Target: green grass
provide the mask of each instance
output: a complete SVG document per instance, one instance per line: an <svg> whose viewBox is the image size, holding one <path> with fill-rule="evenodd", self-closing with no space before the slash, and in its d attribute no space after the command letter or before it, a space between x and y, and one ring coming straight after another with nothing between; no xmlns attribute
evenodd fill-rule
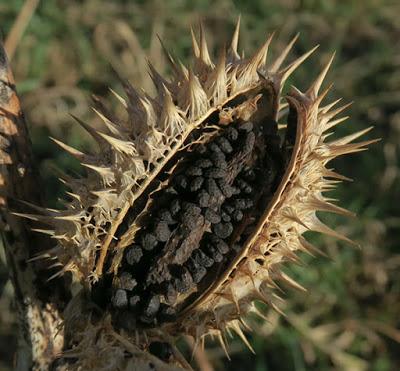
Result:
<svg viewBox="0 0 400 371"><path fill-rule="evenodd" d="M328 217L330 223L361 244L362 249L358 250L328 238L312 235L312 241L326 252L332 259L303 257L306 266L289 266L287 271L309 290L306 294L286 289L285 319L269 312L271 323L259 325L250 338L257 354L253 356L235 339L231 346L233 362L226 361L218 349L210 348L209 357L217 369L280 370L365 370L388 371L400 368L400 333L398 316L400 312L400 209L396 197L400 198L399 164L400 122L400 56L398 45L400 34L400 6L394 1L374 0L360 1L298 0L266 1L224 0L216 1L196 0L149 1L51 0L41 2L26 30L12 62L18 88L30 127L35 153L46 182L49 205L55 205L62 190L52 170L53 166L78 172L77 164L59 150L47 137L53 136L81 148L91 146L89 139L74 125L69 112L97 124L90 109L90 94L94 93L105 97L113 105L117 105L107 87L122 91L110 67L139 86L151 89L142 48L161 72L167 72L155 34L160 35L179 58L188 62L190 46L189 27L202 19L213 51L228 41L238 15L242 15L241 46L248 52L254 51L270 31L278 30L274 48L279 48L297 32L302 33L294 53L299 55L316 44L321 44L320 49L290 81L301 89L305 89L318 68L334 49L338 53L328 79L336 84L328 99L340 97L356 103L349 109L350 120L337 128L338 136L373 125L374 129L367 138L381 137L383 141L372 146L368 152L336 160L333 165L342 173L353 178L355 182L341 185L331 196L340 199L342 204L358 214L355 220ZM10 300L11 291L5 275L6 267L0 264L0 288L6 285L0 300L0 369L11 369L12 353L15 349L15 327ZM0 0L0 23L5 35L9 32L24 1Z"/></svg>

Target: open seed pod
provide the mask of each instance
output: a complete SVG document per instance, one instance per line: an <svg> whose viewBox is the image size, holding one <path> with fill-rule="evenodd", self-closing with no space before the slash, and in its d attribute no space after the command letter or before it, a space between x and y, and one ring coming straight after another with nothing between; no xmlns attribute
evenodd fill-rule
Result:
<svg viewBox="0 0 400 371"><path fill-rule="evenodd" d="M259 300L275 308L274 281L283 280L295 287L300 287L280 270L284 261L296 261L298 251L312 252L316 249L301 236L306 230L317 231L351 242L319 220L315 212L325 211L348 215L352 213L332 203L323 193L332 189L338 181L347 179L327 166L337 156L363 150L371 141L351 143L370 129L329 142L330 130L347 118L338 116L347 106L336 108L337 102L321 105L329 89L319 92L332 58L304 92L293 87L286 97L281 97L283 85L290 75L316 48L287 65L285 61L297 37L271 62L267 57L271 36L251 58L241 57L237 50L239 23L228 51L222 50L216 62L210 58L203 30L198 41L193 35L194 66L189 69L166 52L174 77L168 82L149 66L157 91L155 98L140 93L127 82L123 82L127 98L118 97L128 112L127 121L114 116L96 99L96 111L104 122L105 131L98 131L78 120L100 146L97 154L85 154L56 140L61 147L78 159L87 170L87 177L79 179L64 177L71 199L64 210L43 210L44 216L24 215L48 223L52 227L44 231L57 240L57 246L42 257L55 258L61 267L60 274L69 270L86 295L84 300L94 302L104 316L95 323L83 321L81 334L69 334L76 349L71 351L81 367L90 364L87 358L94 357L99 363L101 349L113 349L112 342L123 334L126 343L145 348L155 341L171 341L182 335L192 335L198 344L208 335L215 335L225 349L224 332L232 329L247 342L242 332L243 320L249 313L258 311L254 303ZM112 332L111 340L90 356L85 345L93 326ZM84 313L81 297L72 302L66 314L66 327ZM104 362L103 369L116 369Z"/></svg>

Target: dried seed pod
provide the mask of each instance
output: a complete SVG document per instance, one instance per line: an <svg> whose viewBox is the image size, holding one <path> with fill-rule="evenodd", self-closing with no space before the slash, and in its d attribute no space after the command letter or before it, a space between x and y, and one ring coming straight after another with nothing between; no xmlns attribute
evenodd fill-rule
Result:
<svg viewBox="0 0 400 371"><path fill-rule="evenodd" d="M282 262L296 260L296 252L313 250L302 234L307 230L317 231L352 242L321 222L315 212L325 211L349 215L347 211L329 202L323 193L345 178L331 170L327 163L337 156L362 150L373 141L351 143L370 129L329 142L327 132L346 118L335 118L346 106L334 108L337 102L321 105L330 88L320 93L321 86L331 63L331 58L308 88L302 92L294 88L283 98L282 88L289 76L315 49L283 67L284 62L296 39L272 62L265 62L271 37L252 58L240 58L237 48L238 28L230 51L215 64L211 61L203 34L200 47L194 37L195 66L190 70L166 55L175 75L171 82L156 76L157 97L151 98L138 92L127 82L122 83L128 99L121 99L127 107L129 120L114 123L105 110L98 112L105 123L105 130L98 131L79 121L98 143L101 155L88 155L56 141L64 149L80 160L89 172L86 179L65 179L74 199L63 211L47 210L45 216L23 215L49 224L58 245L50 253L64 266L61 272L68 271L90 291L95 291L97 286L109 288L99 293L108 304L103 308L115 321L121 313L133 319L136 334L155 341L161 332L173 337L189 333L199 341L206 335L215 335L225 348L223 333L230 329L243 336L239 320L251 312L258 313L253 301L261 300L275 309L271 281L281 279L295 285L280 269ZM128 274L136 283L125 290L118 286ZM282 102L285 98L290 112L285 117ZM132 324L125 329L133 337Z"/></svg>

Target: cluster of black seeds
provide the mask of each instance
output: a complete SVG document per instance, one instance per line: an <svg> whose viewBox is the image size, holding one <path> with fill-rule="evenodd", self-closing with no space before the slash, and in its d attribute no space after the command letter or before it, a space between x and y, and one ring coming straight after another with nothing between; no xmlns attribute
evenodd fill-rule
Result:
<svg viewBox="0 0 400 371"><path fill-rule="evenodd" d="M147 221L136 235L134 242L126 248L119 272L113 283L111 302L117 313L127 313L139 323L148 326L174 319L183 301L196 295L202 287L209 285L213 277L232 259L248 237L276 187L281 159L276 124L267 123L255 125L251 122L233 124L223 129L208 143L200 145L179 164L169 180L167 186L153 196L153 203L148 214Z"/></svg>

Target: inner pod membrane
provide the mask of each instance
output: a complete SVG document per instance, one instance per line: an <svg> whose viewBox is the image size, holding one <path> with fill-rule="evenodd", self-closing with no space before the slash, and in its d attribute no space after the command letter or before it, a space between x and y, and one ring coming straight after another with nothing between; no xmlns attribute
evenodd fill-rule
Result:
<svg viewBox="0 0 400 371"><path fill-rule="evenodd" d="M147 195L151 201L141 206L140 226L133 239L123 252L116 276L107 278L93 290L95 301L97 296L107 297L107 305L111 306L115 323L123 327L152 327L175 320L182 311L197 299L223 274L251 236L283 176L295 141L296 116L289 113L287 130L285 136L279 135L277 123L270 117L255 115L247 121L236 119L226 125L222 125L199 144L192 145L190 150L181 155ZM117 240L129 228L133 215L137 218L138 212L134 205L116 235Z"/></svg>

